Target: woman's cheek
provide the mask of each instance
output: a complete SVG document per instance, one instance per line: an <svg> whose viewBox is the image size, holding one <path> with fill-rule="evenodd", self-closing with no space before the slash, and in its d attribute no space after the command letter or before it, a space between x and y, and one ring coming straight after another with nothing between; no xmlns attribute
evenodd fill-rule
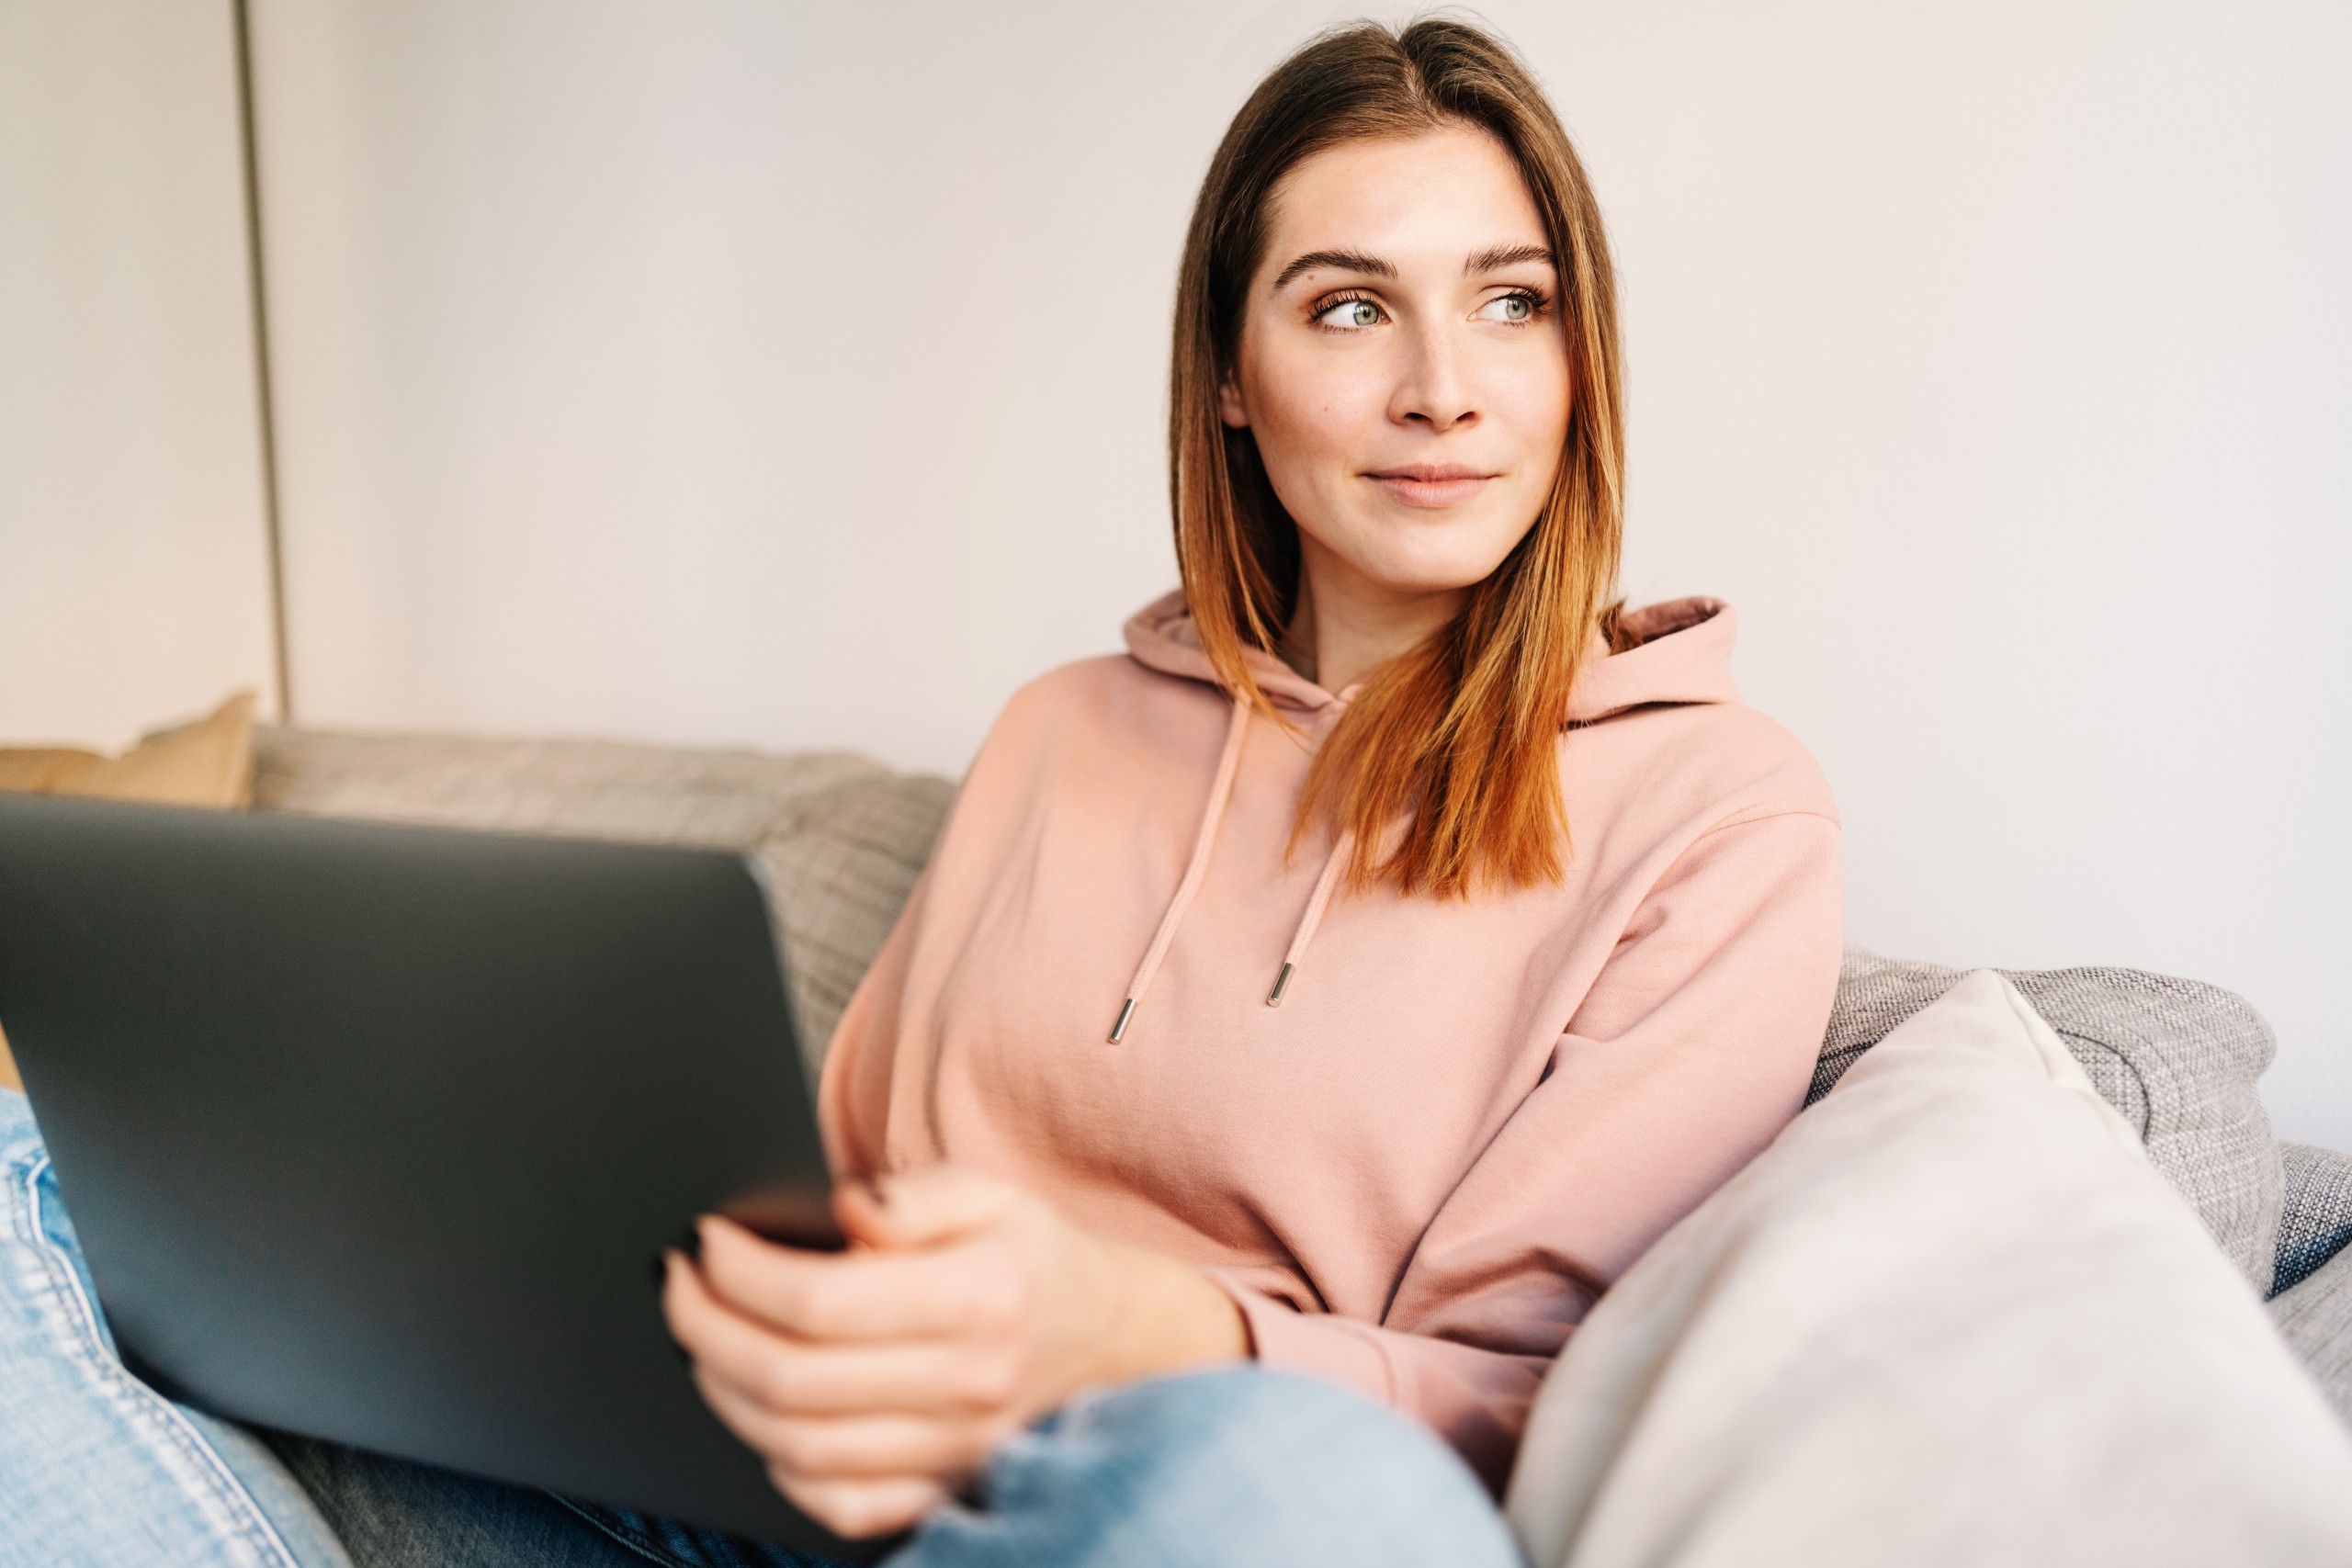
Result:
<svg viewBox="0 0 2352 1568"><path fill-rule="evenodd" d="M1259 418L1257 431L1260 454L1277 495L1294 516L1326 513L1336 499L1332 492L1341 476L1353 470L1351 456L1363 448L1362 438L1352 434L1352 422L1344 403L1336 395L1318 401L1313 396L1275 400ZM1306 389L1290 389L1295 394Z"/></svg>
<svg viewBox="0 0 2352 1568"><path fill-rule="evenodd" d="M1302 457L1343 463L1361 457L1367 439L1374 439L1385 416L1388 379L1376 354L1364 353L1358 352L1315 354L1277 367L1272 388L1278 427L1277 439Z"/></svg>
<svg viewBox="0 0 2352 1568"><path fill-rule="evenodd" d="M1555 342L1547 353L1520 356L1515 363L1498 368L1495 410L1510 426L1515 441L1532 460L1541 461L1548 455L1555 456L1564 443L1572 398L1565 346Z"/></svg>

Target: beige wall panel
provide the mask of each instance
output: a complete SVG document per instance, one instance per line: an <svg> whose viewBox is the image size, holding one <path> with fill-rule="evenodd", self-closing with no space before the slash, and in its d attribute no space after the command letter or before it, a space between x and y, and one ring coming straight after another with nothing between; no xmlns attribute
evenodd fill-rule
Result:
<svg viewBox="0 0 2352 1568"><path fill-rule="evenodd" d="M270 702L271 637L232 17L228 0L10 0L0 4L0 741L43 737L116 745L157 721L205 709L233 686L254 687Z"/></svg>
<svg viewBox="0 0 2352 1568"><path fill-rule="evenodd" d="M2273 1102L2287 1131L2352 1146L2352 1047L2338 984L2352 941L2352 845L2339 808L2352 768L2352 13L2338 4L1596 4L1487 0L1551 82L1594 171L1624 262L1634 439L1631 591L1724 593L1743 613L1742 679L1823 758L1847 810L1853 938L1953 963L2132 963L2242 988L2281 1026ZM750 0L424 0L400 5L262 4L262 110L298 682L322 720L866 748L899 763L958 770L1013 686L1055 661L1114 648L1120 618L1171 580L1159 456L1169 287L1191 193L1227 115L1266 65L1345 6L1315 4L793 6Z"/></svg>

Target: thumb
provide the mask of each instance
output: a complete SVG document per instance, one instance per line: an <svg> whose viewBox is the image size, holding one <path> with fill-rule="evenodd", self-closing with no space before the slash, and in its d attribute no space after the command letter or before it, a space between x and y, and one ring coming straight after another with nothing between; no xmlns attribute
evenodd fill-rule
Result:
<svg viewBox="0 0 2352 1568"><path fill-rule="evenodd" d="M881 1248L910 1248L944 1245L997 1222L1023 1197L1020 1189L991 1177L944 1164L907 1172L882 1175L866 1183L844 1184L835 1189L835 1213L851 1240Z"/></svg>

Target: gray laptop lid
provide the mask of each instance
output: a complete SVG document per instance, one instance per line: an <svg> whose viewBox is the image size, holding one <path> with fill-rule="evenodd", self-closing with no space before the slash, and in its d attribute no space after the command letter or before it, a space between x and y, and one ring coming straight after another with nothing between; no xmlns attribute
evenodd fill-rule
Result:
<svg viewBox="0 0 2352 1568"><path fill-rule="evenodd" d="M702 1404L659 1315L652 1266L697 1213L728 1211L777 1238L834 1247L823 1160L764 897L748 862L724 853L0 795L0 1010L107 1315L128 1359L166 1391L224 1416L845 1556L864 1557L798 1516Z"/></svg>

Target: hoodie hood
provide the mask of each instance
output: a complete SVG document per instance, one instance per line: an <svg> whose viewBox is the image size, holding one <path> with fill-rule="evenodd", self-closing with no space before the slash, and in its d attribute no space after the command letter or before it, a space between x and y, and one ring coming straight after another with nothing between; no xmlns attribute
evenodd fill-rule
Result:
<svg viewBox="0 0 2352 1568"><path fill-rule="evenodd" d="M1216 686L1219 682L1201 643L1183 592L1180 590L1162 596L1130 617L1123 630L1129 654L1147 668ZM1345 699L1302 676L1277 657L1261 649L1244 648L1244 663L1275 707L1305 714L1317 713Z"/></svg>
<svg viewBox="0 0 2352 1568"><path fill-rule="evenodd" d="M1690 597L1654 604L1625 615L1621 626L1634 646L1612 655L1597 637L1574 687L1565 722L1577 726L1592 724L1632 709L1661 705L1736 703L1739 696L1729 670L1737 621L1730 604L1713 598ZM1165 595L1138 612L1124 627L1127 650L1140 664L1163 673L1216 685L1216 680L1181 591ZM1244 661L1274 706L1308 716L1344 703L1353 689L1335 694L1303 677L1270 652L1246 648Z"/></svg>
<svg viewBox="0 0 2352 1568"><path fill-rule="evenodd" d="M1613 655L1597 636L1572 694L1563 728L1593 724L1628 710L1654 705L1736 702L1728 665L1735 625L1730 606L1715 599L1691 598L1650 606L1624 617L1621 626L1634 646ZM1132 977L1107 1041L1121 1043L1204 878L1232 794L1250 726L1250 704L1227 693L1231 709L1226 739L1183 874ZM1155 602L1128 621L1125 636L1131 655L1148 669L1210 685L1218 684L1181 591ZM1275 707L1292 711L1317 730L1337 718L1355 688L1331 694L1262 649L1244 649L1244 662ZM1264 1000L1279 1008L1353 854L1354 833L1343 829L1336 837Z"/></svg>

